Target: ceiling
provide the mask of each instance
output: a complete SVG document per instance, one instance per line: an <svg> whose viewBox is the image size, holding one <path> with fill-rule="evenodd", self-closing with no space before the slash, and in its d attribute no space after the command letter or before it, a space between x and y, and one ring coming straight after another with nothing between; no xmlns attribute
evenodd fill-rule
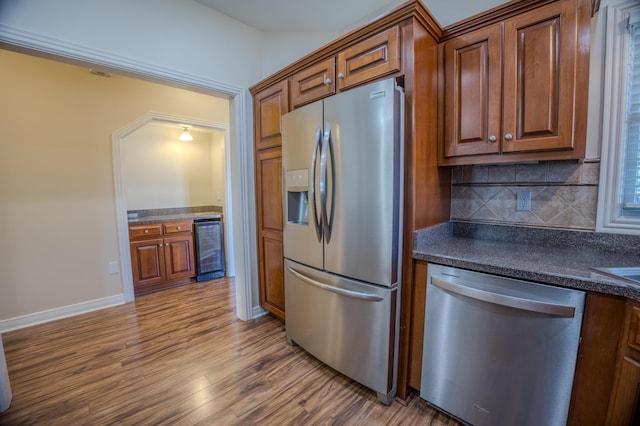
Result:
<svg viewBox="0 0 640 426"><path fill-rule="evenodd" d="M344 32L361 25L390 10L406 2L406 0L263 0L194 0L200 3L256 29L267 32ZM421 0L443 27L506 2L503 0Z"/></svg>

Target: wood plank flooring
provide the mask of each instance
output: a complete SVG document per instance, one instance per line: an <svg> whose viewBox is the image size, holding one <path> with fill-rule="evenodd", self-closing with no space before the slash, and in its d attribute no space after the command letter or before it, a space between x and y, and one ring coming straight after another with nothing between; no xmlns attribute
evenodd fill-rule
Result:
<svg viewBox="0 0 640 426"><path fill-rule="evenodd" d="M11 407L0 415L0 425L44 424L48 425L103 424L141 425L146 424L210 425L259 424L263 425L314 424L358 425L459 425L456 421L435 411L415 396L406 407L395 401L387 407L378 402L373 392L320 363L300 348L290 346L286 341L283 322L269 315L245 323L235 318L234 280L222 279L203 283L196 283L140 297L132 303L2 334L13 395Z"/></svg>

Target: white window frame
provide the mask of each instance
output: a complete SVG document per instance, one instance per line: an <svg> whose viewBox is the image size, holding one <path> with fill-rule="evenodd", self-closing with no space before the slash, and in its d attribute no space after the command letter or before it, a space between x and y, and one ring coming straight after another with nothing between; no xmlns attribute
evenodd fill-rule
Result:
<svg viewBox="0 0 640 426"><path fill-rule="evenodd" d="M623 191L624 157L625 152L626 96L628 76L630 37L626 29L630 19L635 20L640 16L640 5L637 0L629 0L609 5L605 9L605 39L602 113L602 130L601 165L599 183L598 208L596 223L596 231L613 233L640 234L640 218L636 217L622 216Z"/></svg>

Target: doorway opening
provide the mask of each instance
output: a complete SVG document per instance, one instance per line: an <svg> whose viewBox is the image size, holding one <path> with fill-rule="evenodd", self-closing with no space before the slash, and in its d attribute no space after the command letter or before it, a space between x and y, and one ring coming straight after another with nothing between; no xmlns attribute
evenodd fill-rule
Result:
<svg viewBox="0 0 640 426"><path fill-rule="evenodd" d="M229 131L227 123L219 123L180 116L150 112L115 132L112 136L112 143L120 260L122 266L125 301L132 301L135 297L131 270L132 266L129 252L128 211L159 208L194 207L204 205L215 205L223 210L227 276L235 276L234 233L230 181L227 177L231 162L229 151ZM196 139L187 143L178 140L178 135L186 126Z"/></svg>

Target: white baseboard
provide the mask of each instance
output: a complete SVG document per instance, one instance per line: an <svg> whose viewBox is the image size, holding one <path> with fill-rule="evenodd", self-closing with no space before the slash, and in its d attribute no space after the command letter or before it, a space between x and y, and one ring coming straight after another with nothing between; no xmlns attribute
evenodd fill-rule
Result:
<svg viewBox="0 0 640 426"><path fill-rule="evenodd" d="M117 295L66 306L8 319L4 320L0 320L0 333L15 330L51 321L73 316L105 308L123 304L125 301L124 294Z"/></svg>
<svg viewBox="0 0 640 426"><path fill-rule="evenodd" d="M267 314L267 311L266 311L259 306L256 306L252 308L252 315L251 319L255 319L259 317Z"/></svg>

